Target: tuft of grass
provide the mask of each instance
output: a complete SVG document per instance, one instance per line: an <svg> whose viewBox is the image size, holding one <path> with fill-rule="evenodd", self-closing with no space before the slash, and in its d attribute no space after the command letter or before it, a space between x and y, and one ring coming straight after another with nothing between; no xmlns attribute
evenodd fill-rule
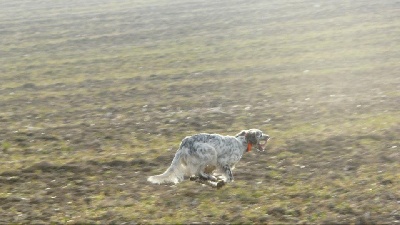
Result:
<svg viewBox="0 0 400 225"><path fill-rule="evenodd" d="M6 152L11 148L11 143L7 141L3 141L1 145L3 151Z"/></svg>

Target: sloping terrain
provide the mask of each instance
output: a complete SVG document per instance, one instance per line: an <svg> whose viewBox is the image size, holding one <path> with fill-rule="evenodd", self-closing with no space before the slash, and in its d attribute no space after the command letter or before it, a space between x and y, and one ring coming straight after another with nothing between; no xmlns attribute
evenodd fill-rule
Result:
<svg viewBox="0 0 400 225"><path fill-rule="evenodd" d="M240 223L400 223L400 114L400 50L400 3L395 1L312 1L245 0L216 1L177 0L173 1L81 1L19 0L0 3L0 223ZM188 181L175 185L152 185L146 181L148 176L161 173L168 167L183 137L201 132L235 135L241 129L259 128L272 137L265 153L252 152L245 155L234 171L235 181L219 190Z"/></svg>

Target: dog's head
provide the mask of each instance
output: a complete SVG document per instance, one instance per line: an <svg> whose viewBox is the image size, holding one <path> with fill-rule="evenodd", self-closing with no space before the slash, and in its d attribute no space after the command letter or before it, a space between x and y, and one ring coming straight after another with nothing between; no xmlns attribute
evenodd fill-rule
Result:
<svg viewBox="0 0 400 225"><path fill-rule="evenodd" d="M247 152L248 151L250 151L252 147L252 146L256 146L256 149L261 152L265 151L265 146L267 143L270 137L262 132L261 130L255 129L252 129L248 130L244 130L237 134L236 137L244 136L246 141L248 144Z"/></svg>

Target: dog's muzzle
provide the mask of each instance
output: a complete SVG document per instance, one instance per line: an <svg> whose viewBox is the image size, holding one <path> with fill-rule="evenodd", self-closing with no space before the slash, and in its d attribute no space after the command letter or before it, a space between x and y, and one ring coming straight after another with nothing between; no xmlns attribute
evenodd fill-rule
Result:
<svg viewBox="0 0 400 225"><path fill-rule="evenodd" d="M257 145L257 151L262 152L266 151L265 150L265 147L267 143L270 138L268 135L263 135L260 139Z"/></svg>

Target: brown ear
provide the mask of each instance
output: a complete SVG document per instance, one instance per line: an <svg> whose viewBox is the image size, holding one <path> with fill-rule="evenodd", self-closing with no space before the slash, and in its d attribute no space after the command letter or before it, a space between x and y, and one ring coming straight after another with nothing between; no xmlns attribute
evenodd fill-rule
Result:
<svg viewBox="0 0 400 225"><path fill-rule="evenodd" d="M245 131L247 130L243 130L237 134L236 133L236 137L243 136L245 136L247 132Z"/></svg>

